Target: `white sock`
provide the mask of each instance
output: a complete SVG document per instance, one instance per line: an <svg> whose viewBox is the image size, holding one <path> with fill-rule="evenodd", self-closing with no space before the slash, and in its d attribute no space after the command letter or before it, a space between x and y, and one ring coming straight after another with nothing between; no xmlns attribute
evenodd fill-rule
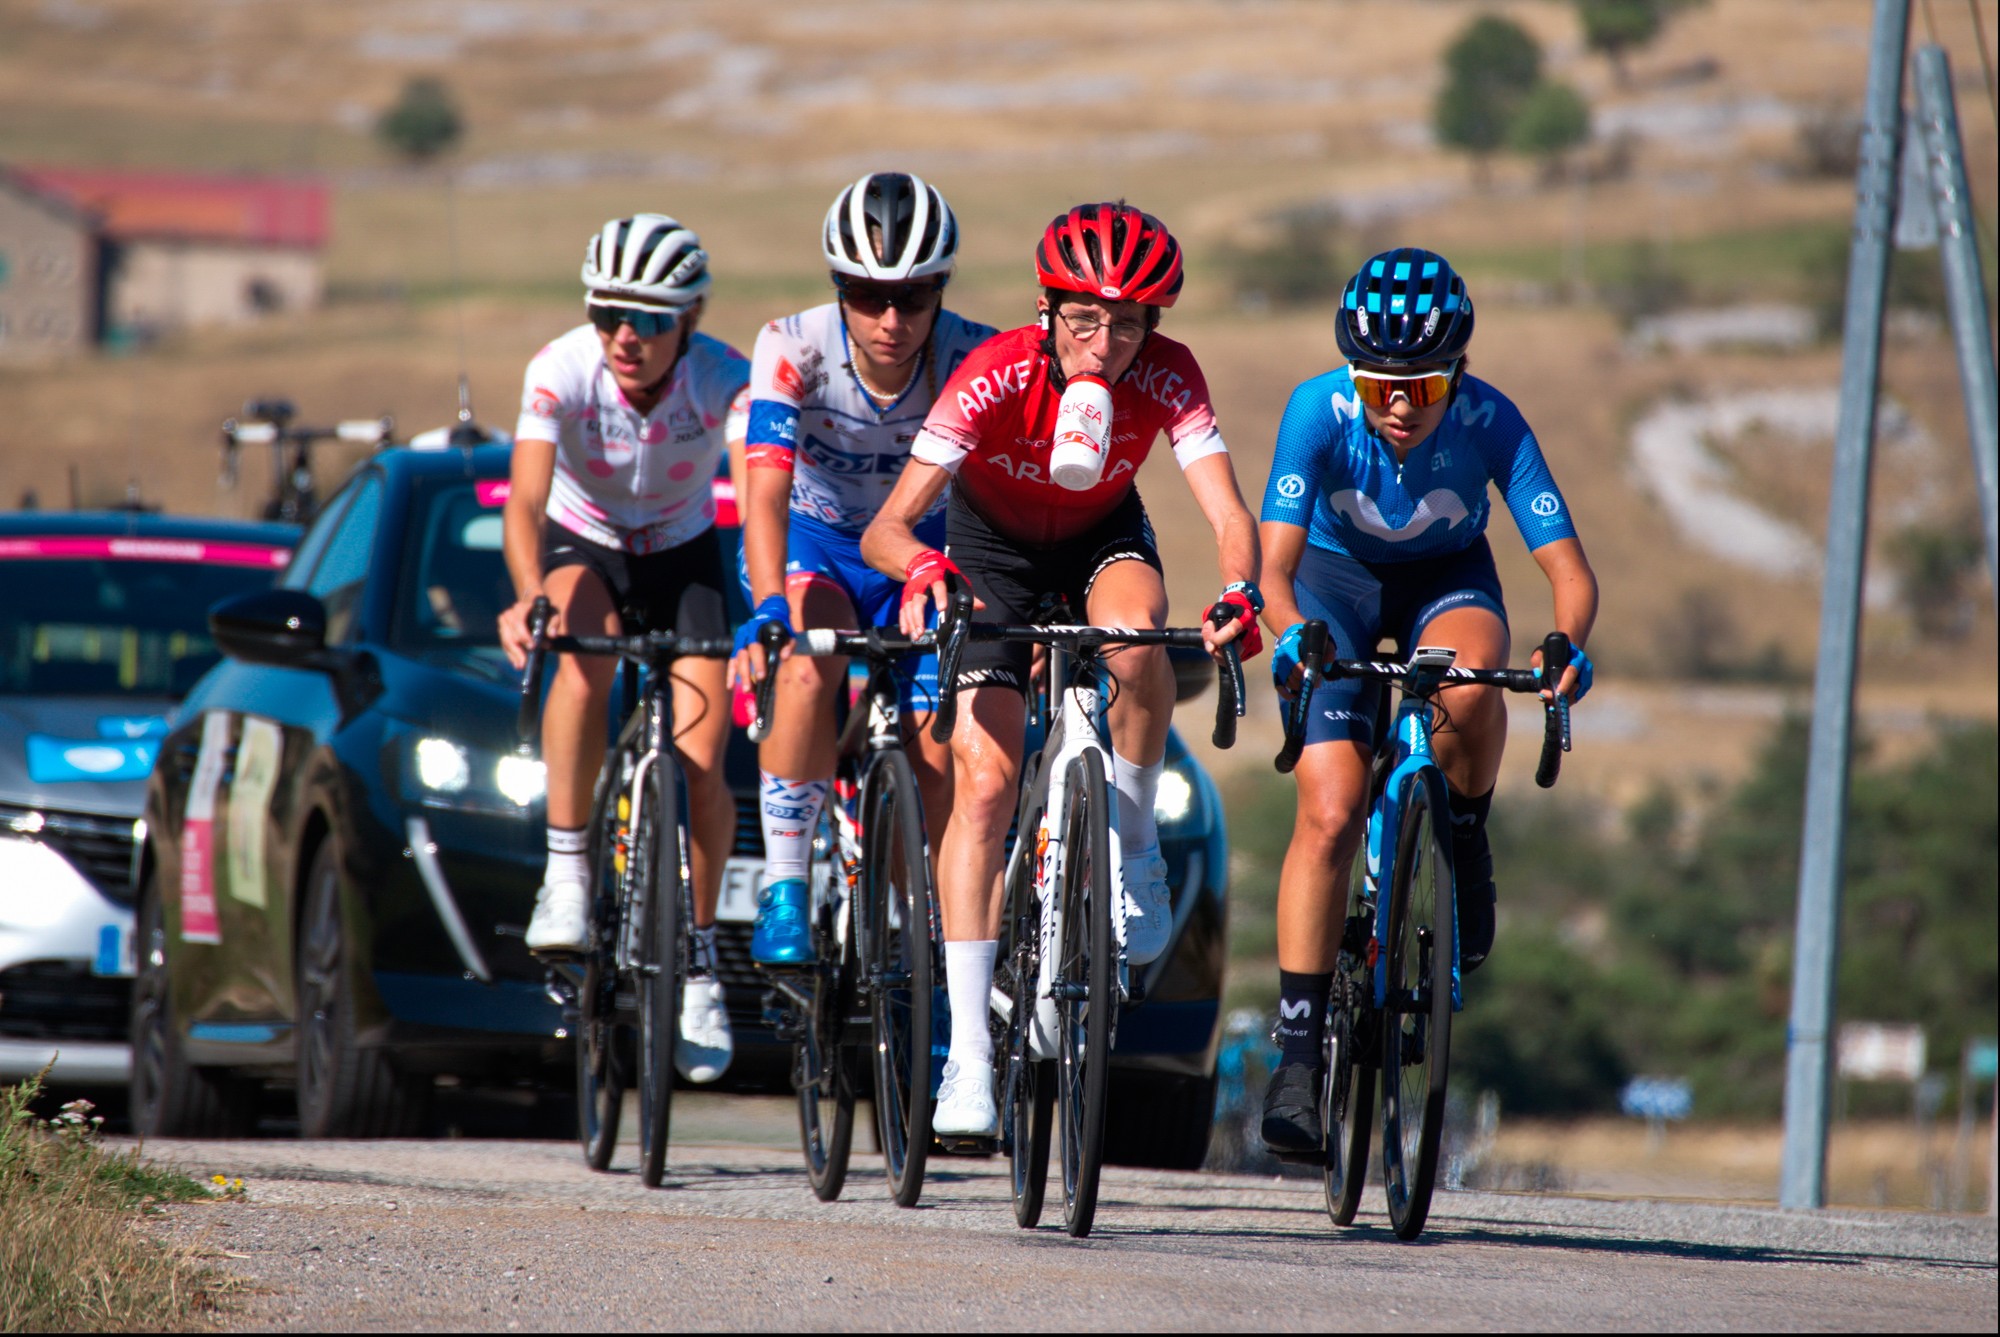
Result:
<svg viewBox="0 0 2000 1337"><path fill-rule="evenodd" d="M691 933L692 957L689 982L714 980L717 968L716 927L712 924L704 928L696 926Z"/></svg>
<svg viewBox="0 0 2000 1337"><path fill-rule="evenodd" d="M587 850L588 844L587 831L583 829L568 830L550 825L547 829L547 843L548 857L544 880L547 885L567 884L574 886L587 887L590 881Z"/></svg>
<svg viewBox="0 0 2000 1337"><path fill-rule="evenodd" d="M949 941L945 943L946 982L952 1017L949 1059L963 1066L974 1062L990 1066L992 1061L992 1039L987 1023L997 948L997 940Z"/></svg>
<svg viewBox="0 0 2000 1337"><path fill-rule="evenodd" d="M1113 765L1120 831L1121 853L1128 859L1159 844L1155 816L1155 803L1165 758L1148 766L1137 765L1114 753Z"/></svg>
<svg viewBox="0 0 2000 1337"><path fill-rule="evenodd" d="M765 885L788 879L804 880L808 875L811 839L828 786L827 781L788 781L761 770L760 808L766 858Z"/></svg>

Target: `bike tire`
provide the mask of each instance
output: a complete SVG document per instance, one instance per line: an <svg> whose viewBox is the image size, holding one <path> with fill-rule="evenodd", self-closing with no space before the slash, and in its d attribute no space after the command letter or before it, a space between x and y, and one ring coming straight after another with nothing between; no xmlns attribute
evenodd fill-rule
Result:
<svg viewBox="0 0 2000 1337"><path fill-rule="evenodd" d="M866 888L874 1087L877 1130L892 1196L899 1206L913 1207L919 1199L931 1144L934 1097L931 1066L936 950L932 929L936 919L935 894L915 780L906 756L894 751L883 753L871 771L865 810L863 880Z"/></svg>
<svg viewBox="0 0 2000 1337"><path fill-rule="evenodd" d="M1017 1225L1027 1230L1038 1226L1044 1205L1052 1133L1056 1075L1053 1064L1033 1055L1032 1037L1041 959L1040 939L1041 909L1035 890L1036 857L1020 858L1010 887L1005 930L1008 936L1002 947L1004 970L998 982L1011 1002L1011 1014L1000 1050L1005 1059L1003 1132L1009 1155L1011 1193ZM1042 821L1039 805L1020 816L1017 839L1033 846Z"/></svg>
<svg viewBox="0 0 2000 1337"><path fill-rule="evenodd" d="M835 1201L843 1190L850 1157L856 1097L849 1060L848 1032L856 995L857 962L851 912L838 842L829 811L822 814L822 833L826 841L826 857L815 860L807 881L813 892L811 928L816 962L811 1005L803 1022L804 1034L796 1044L794 1082L798 1097L801 1140L810 1185L819 1201Z"/></svg>
<svg viewBox="0 0 2000 1337"><path fill-rule="evenodd" d="M1365 1020L1359 1012L1359 987L1349 975L1336 975L1332 1015L1327 1029L1326 1052L1327 1089L1322 1111L1326 1153L1325 1188L1328 1212L1334 1224L1344 1227L1353 1223L1365 1184L1375 1093L1375 1069L1357 1041L1357 1033Z"/></svg>
<svg viewBox="0 0 2000 1337"><path fill-rule="evenodd" d="M1072 761L1067 784L1060 952L1055 977L1058 1016L1057 1103L1063 1138L1064 1225L1073 1238L1087 1237L1094 1222L1102 1163L1112 1025L1118 1005L1116 948L1111 926L1112 856L1107 787L1101 754L1089 750Z"/></svg>
<svg viewBox="0 0 2000 1337"><path fill-rule="evenodd" d="M663 753L652 769L646 802L636 823L634 849L645 851L644 857L627 864L639 868L632 908L638 922L635 991L638 1008L640 1179L647 1188L658 1187L664 1178L675 1076L675 1056L685 975L685 818L675 762Z"/></svg>
<svg viewBox="0 0 2000 1337"><path fill-rule="evenodd" d="M621 1025L617 1012L617 976L614 951L619 920L620 887L629 851L629 797L625 787L630 755L616 751L608 761L594 801L590 827L592 848L592 900L587 931L589 945L577 994L577 1017L574 1041L576 1062L577 1132L586 1164L595 1171L607 1170L617 1145L629 1065L622 1051L631 1042L630 1027Z"/></svg>
<svg viewBox="0 0 2000 1337"><path fill-rule="evenodd" d="M1400 1239L1413 1240L1421 1233L1430 1207L1443 1128L1449 1063L1455 923L1452 868L1448 842L1449 816L1441 778L1432 771L1413 778L1402 802L1384 953L1387 963L1387 1002L1382 1015L1382 1131L1384 1184L1392 1226Z"/></svg>

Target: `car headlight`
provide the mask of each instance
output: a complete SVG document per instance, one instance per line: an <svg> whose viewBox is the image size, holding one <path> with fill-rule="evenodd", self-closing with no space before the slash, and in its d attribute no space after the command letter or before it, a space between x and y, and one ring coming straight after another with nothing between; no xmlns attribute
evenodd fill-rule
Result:
<svg viewBox="0 0 2000 1337"><path fill-rule="evenodd" d="M513 814L520 814L545 797L545 765L538 759L513 752L501 753L468 746L435 735L407 737L399 745L404 797L427 806Z"/></svg>

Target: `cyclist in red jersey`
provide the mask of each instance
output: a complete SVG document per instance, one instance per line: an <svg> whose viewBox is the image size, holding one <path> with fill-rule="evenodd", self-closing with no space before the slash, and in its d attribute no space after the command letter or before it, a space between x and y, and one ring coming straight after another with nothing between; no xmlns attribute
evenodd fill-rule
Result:
<svg viewBox="0 0 2000 1337"><path fill-rule="evenodd" d="M1173 304L1182 284L1181 249L1160 220L1121 203L1081 205L1049 224L1037 249L1038 323L989 338L969 355L940 392L897 485L862 538L862 555L874 568L904 579L901 626L914 635L947 600L946 576L960 576L979 600L975 620L1008 623L1047 620L1045 601L1059 595L1092 624L1154 629L1166 625L1167 601L1154 534L1134 485L1138 468L1163 430L1215 538L1226 588L1216 604L1235 616L1206 636L1212 653L1241 636L1246 656L1258 650L1257 534L1216 425L1202 372L1187 347L1155 333L1161 309ZM1029 670L1028 647L978 643L966 646L959 677L966 690L952 747L953 800L936 859L944 922L947 986L954 1016L985 1017L1002 907L1004 843L1017 798ZM1115 683L1109 715L1126 892L1122 929L1129 960L1148 962L1165 950L1172 912L1152 813L1175 695L1171 669L1160 647L1129 647L1109 658ZM993 1135L998 1127L987 1026L955 1025L933 1129L947 1135ZM1094 379L1108 385L1111 412L1101 477L1076 491L1054 481L1051 458L1059 407L1070 382ZM949 485L946 551L927 547L913 529Z"/></svg>

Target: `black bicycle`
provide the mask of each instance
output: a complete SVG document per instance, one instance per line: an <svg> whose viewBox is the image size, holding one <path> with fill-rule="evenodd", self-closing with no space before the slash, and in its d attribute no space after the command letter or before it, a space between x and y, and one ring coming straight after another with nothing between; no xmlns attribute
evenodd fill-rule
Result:
<svg viewBox="0 0 2000 1337"><path fill-rule="evenodd" d="M1143 988L1131 973L1114 907L1123 889L1105 714L1113 688L1105 656L1131 645L1203 646L1202 629L1128 629L1056 624L1019 626L971 623L971 595L957 593L940 631L940 695L933 735L943 742L955 727L958 660L968 639L1045 645L1050 653L1035 709L1049 724L1044 746L1024 763L1023 795L1004 878L1008 899L996 967L994 1001L1003 1141L1008 1149L1017 1224L1035 1227L1042 1211L1054 1115L1060 1113L1065 1227L1076 1238L1092 1229L1101 1169L1110 1056L1121 1006L1143 1002ZM1237 644L1228 645L1213 740L1218 747L1231 747L1244 702Z"/></svg>
<svg viewBox="0 0 2000 1337"><path fill-rule="evenodd" d="M656 1188L664 1177L683 987L688 976L693 915L689 825L683 777L676 747L671 669L678 658L730 658L733 642L657 632L631 636L546 636L549 602L539 598L530 609L529 626L533 642L523 679L517 733L525 750L536 735L546 653L609 655L624 658L624 722L596 783L589 829L592 881L586 949L580 956L550 962L551 986L575 1041L580 1140L586 1161L595 1171L608 1168L616 1143L625 1091L636 1085L639 1095L641 1180Z"/></svg>
<svg viewBox="0 0 2000 1337"><path fill-rule="evenodd" d="M1566 635L1553 633L1543 641L1543 674L1531 669L1472 670L1454 667L1452 649L1418 647L1407 663L1333 659L1326 623L1312 620L1302 631L1300 655L1303 673L1297 696L1284 708L1285 738L1276 769L1288 774L1301 756L1313 692L1325 680L1357 678L1397 685L1402 695L1388 731L1385 710L1378 716L1366 835L1350 871L1349 902L1324 1032L1323 1151L1302 1158L1323 1166L1328 1212L1338 1226L1353 1222L1364 1185L1376 1076L1380 1072L1384 1187L1392 1224L1400 1239L1416 1239L1428 1217L1443 1131L1452 1017L1462 1006L1448 789L1430 747L1439 692L1452 685L1473 684L1531 693L1560 681L1573 653ZM1569 701L1553 693L1545 711L1545 734L1536 782L1545 788L1555 784L1562 753L1570 749Z"/></svg>
<svg viewBox="0 0 2000 1337"><path fill-rule="evenodd" d="M904 740L898 662L931 649L929 636L914 641L879 627L861 632L808 629L793 642L793 653L863 660L868 678L839 738L837 768L809 881L814 964L806 969L767 968L766 973L789 1005L779 1024L795 1041L794 1076L809 1181L820 1200L832 1201L843 1188L851 1140L857 1073L872 1067L877 1133L893 1198L904 1207L918 1202L932 1142L934 1003L942 972L942 930L919 794ZM753 740L767 734L777 655L789 638L783 627L770 623L759 633L771 668L757 686Z"/></svg>

